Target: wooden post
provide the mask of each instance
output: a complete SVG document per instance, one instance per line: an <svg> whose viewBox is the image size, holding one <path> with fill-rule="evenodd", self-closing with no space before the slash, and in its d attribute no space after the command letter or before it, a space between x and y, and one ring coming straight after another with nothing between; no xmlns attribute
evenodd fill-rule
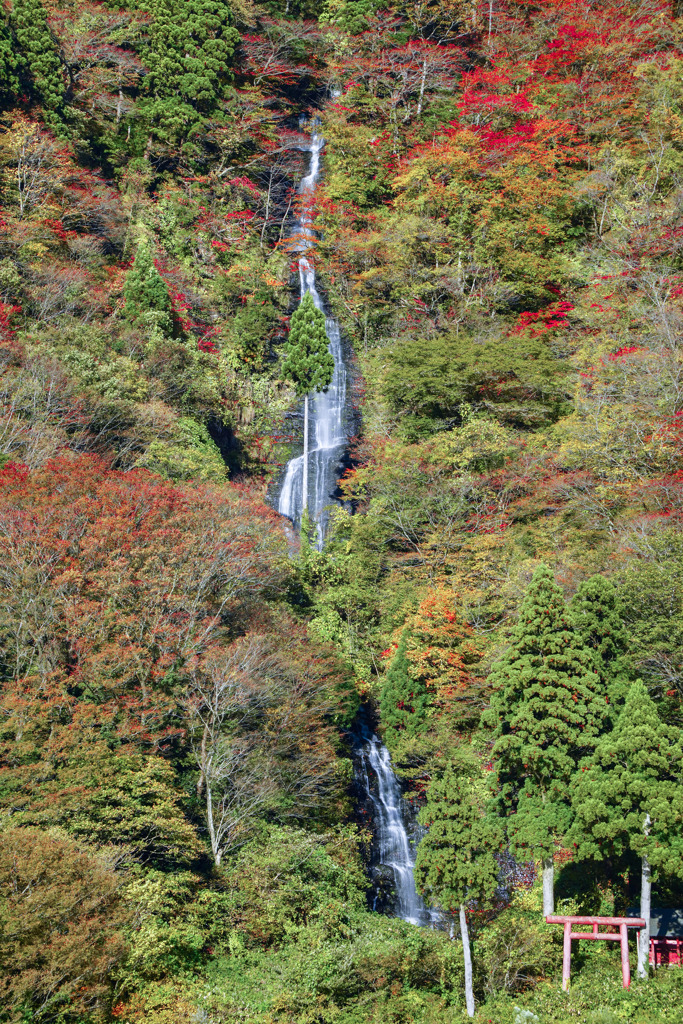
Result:
<svg viewBox="0 0 683 1024"><path fill-rule="evenodd" d="M622 978L624 988L630 987L630 969L628 943L628 927L644 928L646 924L645 918L635 918L580 916L562 916L548 915L545 920L549 924L562 924L564 929L562 987L564 991L568 991L570 984L571 958L571 941L581 939L619 942L621 947ZM591 931L572 931L572 925L591 925ZM599 932L599 925L617 927L619 932Z"/></svg>
<svg viewBox="0 0 683 1024"><path fill-rule="evenodd" d="M571 922L565 922L564 927L563 963L562 987L564 991L568 991L570 986L571 948Z"/></svg>
<svg viewBox="0 0 683 1024"><path fill-rule="evenodd" d="M651 898L651 870L648 857L643 854L642 861L641 888L640 915L645 921L645 925L640 932L637 945L638 954L637 959L637 969L639 977L648 978L649 962L650 930ZM645 835L649 835L651 826L650 815L646 814L643 831Z"/></svg>
<svg viewBox="0 0 683 1024"><path fill-rule="evenodd" d="M466 1009L468 1017L473 1017L475 1013L475 1004L474 1000L472 978L473 978L471 953L465 906L460 903L459 914L464 959L465 977Z"/></svg>
<svg viewBox="0 0 683 1024"><path fill-rule="evenodd" d="M627 925L623 922L620 926L621 963L622 967L622 972L623 988L630 988L630 969L628 943L628 938Z"/></svg>

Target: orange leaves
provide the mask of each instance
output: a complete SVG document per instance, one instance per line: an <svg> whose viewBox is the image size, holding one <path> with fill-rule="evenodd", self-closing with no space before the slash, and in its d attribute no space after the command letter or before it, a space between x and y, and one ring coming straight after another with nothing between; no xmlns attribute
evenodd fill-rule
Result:
<svg viewBox="0 0 683 1024"><path fill-rule="evenodd" d="M227 625L241 616L241 604L280 582L285 569L281 561L282 541L272 512L243 494L238 502L230 489L175 487L143 471L111 472L99 459L61 457L27 476L12 464L0 472L0 534L7 554L0 577L0 628L10 644L9 674L19 680L29 672L45 680L55 669L68 676L69 684L100 705L112 704L119 708L118 730L123 734L161 737L170 711L168 679L178 664L202 651Z"/></svg>
<svg viewBox="0 0 683 1024"><path fill-rule="evenodd" d="M463 696L472 682L472 668L482 656L474 640L472 629L463 621L459 621L456 606L456 596L451 588L441 583L430 588L421 602L416 613L407 621L408 638L406 652L411 676L425 687L439 713L451 714L455 713L455 705Z"/></svg>

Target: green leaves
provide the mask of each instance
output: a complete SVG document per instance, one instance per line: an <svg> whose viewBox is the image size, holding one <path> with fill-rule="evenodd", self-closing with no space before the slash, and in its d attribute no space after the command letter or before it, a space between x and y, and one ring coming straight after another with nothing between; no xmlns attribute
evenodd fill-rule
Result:
<svg viewBox="0 0 683 1024"><path fill-rule="evenodd" d="M172 308L170 296L167 287L155 265L153 255L146 242L140 241L134 262L126 277L123 290L126 314L134 321L145 322L152 328L156 327L164 333L169 334L172 328L171 312Z"/></svg>
<svg viewBox="0 0 683 1024"><path fill-rule="evenodd" d="M232 24L232 6L224 0L147 0L145 7L151 17L149 41L143 55L149 71L146 82L150 100L147 104L147 114L162 133L178 138L187 138L218 105L225 98L232 79L232 59L240 36Z"/></svg>
<svg viewBox="0 0 683 1024"><path fill-rule="evenodd" d="M402 734L412 737L425 731L428 723L425 714L428 698L424 683L410 678L406 649L407 635L404 633L385 677L380 700L381 717L385 732L385 739L389 746L393 746Z"/></svg>
<svg viewBox="0 0 683 1024"><path fill-rule="evenodd" d="M153 20L150 29L150 44L146 56L150 72L149 85L157 96L167 98L174 97L193 104L199 109L210 109L215 102L224 95L226 85L232 78L230 64L240 35L232 26L232 6L224 0L149 0L145 5Z"/></svg>
<svg viewBox="0 0 683 1024"><path fill-rule="evenodd" d="M297 394L300 398L312 391L325 391L331 383L334 371L334 360L328 349L328 341L325 329L325 318L323 313L315 307L311 294L307 292L291 319L289 336L286 349L286 357L282 367L282 375L295 385Z"/></svg>
<svg viewBox="0 0 683 1024"><path fill-rule="evenodd" d="M64 836L61 832L12 827L0 833L0 961L3 967L0 983L0 1013L5 1021L47 1022L104 1019L112 996L111 974L126 955L123 928L132 914L121 898L120 859L112 848L97 849Z"/></svg>
<svg viewBox="0 0 683 1024"><path fill-rule="evenodd" d="M596 670L606 684L611 704L622 704L634 672L627 653L629 646L629 635L624 619L624 605L613 583L604 577L597 574L580 584L570 604L570 609L576 629L593 652Z"/></svg>
<svg viewBox="0 0 683 1024"><path fill-rule="evenodd" d="M423 432L438 428L439 421L459 419L462 403L471 403L474 409L487 412L501 422L523 428L537 428L555 420L561 415L566 399L566 368L553 354L546 340L525 335L498 338L494 341L478 341L461 332L455 337L432 337L427 341L403 336L394 343L389 353L387 369L382 371L381 392L391 411L401 417L401 426L406 433L423 424Z"/></svg>
<svg viewBox="0 0 683 1024"><path fill-rule="evenodd" d="M502 844L502 832L497 821L483 816L481 771L474 757L466 755L448 764L442 776L432 781L427 794L427 802L420 814L420 819L430 830L419 845L415 869L416 885L446 909L452 909L465 901L474 900L485 901L492 896L497 883L499 866L494 854Z"/></svg>
<svg viewBox="0 0 683 1024"><path fill-rule="evenodd" d="M62 104L64 92L64 82L61 71L61 64L54 40L48 24L46 12L40 0L14 0L11 18L11 22L20 52L24 58L33 89L43 105L51 112L57 111Z"/></svg>
<svg viewBox="0 0 683 1024"><path fill-rule="evenodd" d="M12 104L20 88L19 72L23 67L23 60L16 50L9 25L0 23L0 100L3 104Z"/></svg>
<svg viewBox="0 0 683 1024"><path fill-rule="evenodd" d="M679 874L683 855L683 751L679 731L661 722L656 707L640 680L631 686L623 709L613 730L600 741L589 764L583 765L572 784L572 802L576 818L571 837L576 844L578 856L602 859L610 853L620 855L630 850L640 856L647 856L653 869ZM646 835L645 824L648 814L650 819Z"/></svg>
<svg viewBox="0 0 683 1024"><path fill-rule="evenodd" d="M553 836L562 833L569 822L566 812L566 788L581 757L593 750L605 722L608 708L599 678L593 670L593 659L565 608L563 596L549 569L543 565L536 569L513 632L511 649L495 664L489 680L496 689L483 721L494 730L494 755L501 785L501 801L512 811L511 834L513 848L528 856L530 848L550 855L554 844Z"/></svg>

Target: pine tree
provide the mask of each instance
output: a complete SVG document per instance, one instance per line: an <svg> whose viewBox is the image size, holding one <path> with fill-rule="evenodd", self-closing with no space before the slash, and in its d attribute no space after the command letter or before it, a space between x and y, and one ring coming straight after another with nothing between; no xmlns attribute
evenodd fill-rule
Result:
<svg viewBox="0 0 683 1024"><path fill-rule="evenodd" d="M410 677L408 661L406 656L407 632L403 633L397 649L387 671L382 688L380 700L381 720L385 730L384 737L387 744L391 749L402 736L414 737L424 731L427 723L425 715L428 698L424 685Z"/></svg>
<svg viewBox="0 0 683 1024"><path fill-rule="evenodd" d="M329 351L324 314L316 308L311 294L307 291L291 319L285 359L282 366L282 375L295 385L297 396L304 397L303 506L306 510L308 502L308 393L326 390L332 381L334 370L334 360Z"/></svg>
<svg viewBox="0 0 683 1024"><path fill-rule="evenodd" d="M460 761L449 763L442 777L433 781L428 789L426 805L420 813L420 821L430 827L418 848L415 869L416 884L429 900L450 911L458 907L465 965L466 1004L469 1017L474 1015L474 1000L472 988L472 965L465 903L472 901L486 901L491 898L497 885L499 866L494 853L502 846L502 834L497 821L483 814L484 787L479 766L473 756L462 755Z"/></svg>
<svg viewBox="0 0 683 1024"><path fill-rule="evenodd" d="M64 82L61 70L61 63L53 37L49 27L46 12L40 0L14 0L11 17L11 23L16 39L19 51L23 59L31 81L32 88L48 112L55 112L62 106L64 91Z"/></svg>
<svg viewBox="0 0 683 1024"><path fill-rule="evenodd" d="M554 886L553 855L555 840L565 834L572 821L566 789L580 759L594 749L607 714L607 702L593 664L592 654L574 629L561 592L547 566L538 567L521 606L518 622L513 630L511 647L494 666L488 681L495 689L489 710L483 715L483 722L495 731L493 753L500 787L499 804L509 816L508 831L512 852L524 859L531 852L543 859L544 914L554 913Z"/></svg>
<svg viewBox="0 0 683 1024"><path fill-rule="evenodd" d="M143 7L151 16L149 44L143 56L149 71L144 83L151 97L147 113L166 138L185 138L200 125L205 115L212 113L226 96L233 77L231 64L240 35L233 26L233 10L229 0L147 0Z"/></svg>
<svg viewBox="0 0 683 1024"><path fill-rule="evenodd" d="M169 334L172 328L172 306L168 289L154 263L153 255L147 243L140 241L134 261L126 276L123 289L126 315L134 321L144 322Z"/></svg>
<svg viewBox="0 0 683 1024"><path fill-rule="evenodd" d="M593 651L596 671L605 685L611 705L621 706L633 680L633 668L628 654L629 634L624 621L624 605L613 582L600 575L596 575L581 583L569 605L575 629L582 637L586 645Z"/></svg>
<svg viewBox="0 0 683 1024"><path fill-rule="evenodd" d="M640 680L631 686L625 704L613 730L601 739L589 764L583 766L572 782L572 801L576 818L570 836L576 844L578 857L600 860L609 855L620 856L630 851L642 859L640 915L648 922L640 936L638 958L639 975L646 976L649 951L649 926L652 871L661 871L683 879L683 750L679 731L661 721L654 703Z"/></svg>
<svg viewBox="0 0 683 1024"><path fill-rule="evenodd" d="M21 56L17 51L9 24L5 21L0 24L0 103L3 109L6 104L13 105L16 101L16 97L21 88L19 74L24 68L24 63Z"/></svg>

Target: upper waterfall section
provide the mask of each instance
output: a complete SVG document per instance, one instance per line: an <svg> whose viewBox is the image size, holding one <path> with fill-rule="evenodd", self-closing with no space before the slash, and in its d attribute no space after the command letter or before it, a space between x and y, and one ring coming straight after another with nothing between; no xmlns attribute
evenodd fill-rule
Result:
<svg viewBox="0 0 683 1024"><path fill-rule="evenodd" d="M333 318L326 316L326 329L329 350L334 360L334 372L331 384L327 390L312 395L309 429L309 463L307 504L310 517L316 528L318 549L322 549L328 518L327 507L333 502L348 442L347 429L347 367L338 324ZM317 308L325 312L324 304L317 290L315 266L309 255L315 240L311 224L310 204L318 184L324 139L319 134L312 134L307 150L311 155L308 174L302 179L299 192L304 200L301 205L302 213L296 223L293 233L297 241L300 299L309 291ZM290 519L297 529L300 525L303 507L303 454L289 459L281 486L277 506L280 513Z"/></svg>

